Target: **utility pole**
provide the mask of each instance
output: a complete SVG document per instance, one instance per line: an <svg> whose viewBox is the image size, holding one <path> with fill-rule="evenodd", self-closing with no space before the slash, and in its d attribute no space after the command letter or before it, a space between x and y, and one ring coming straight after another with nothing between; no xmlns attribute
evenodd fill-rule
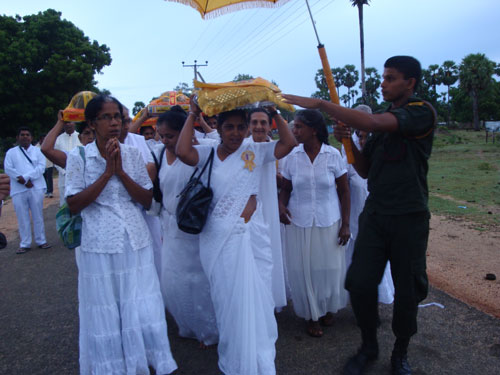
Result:
<svg viewBox="0 0 500 375"><path fill-rule="evenodd" d="M205 61L205 64L197 64L197 60L194 60L194 65L186 65L184 61L182 61L182 63L183 67L187 68L192 67L194 68L194 80L197 80L199 76L200 80L205 83L205 81L199 72L197 68L202 67L208 66L208 61Z"/></svg>

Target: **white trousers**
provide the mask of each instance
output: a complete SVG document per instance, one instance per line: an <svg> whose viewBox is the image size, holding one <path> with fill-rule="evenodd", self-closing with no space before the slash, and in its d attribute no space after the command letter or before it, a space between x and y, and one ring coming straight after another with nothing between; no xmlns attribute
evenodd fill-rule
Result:
<svg viewBox="0 0 500 375"><path fill-rule="evenodd" d="M60 198L60 208L65 202L65 174L64 174L59 171L58 182L58 186Z"/></svg>
<svg viewBox="0 0 500 375"><path fill-rule="evenodd" d="M16 194L12 198L12 199L18 222L20 238L20 247L27 248L31 248L32 239L30 217L30 210L32 216L36 244L41 245L46 243L43 215L43 209L44 189L37 189L31 188L26 191Z"/></svg>

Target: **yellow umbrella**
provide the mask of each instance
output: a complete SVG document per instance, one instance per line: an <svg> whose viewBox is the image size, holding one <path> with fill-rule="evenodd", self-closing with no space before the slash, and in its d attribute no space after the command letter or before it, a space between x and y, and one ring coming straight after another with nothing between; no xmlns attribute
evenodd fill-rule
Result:
<svg viewBox="0 0 500 375"><path fill-rule="evenodd" d="M289 1L290 0L167 0L191 6L199 12L204 19L216 17L223 14L239 10L252 8L263 7L273 8L278 7Z"/></svg>
<svg viewBox="0 0 500 375"><path fill-rule="evenodd" d="M268 8L279 7L290 0L166 0L191 6L199 12L204 19L209 18L216 17L223 14L243 9L259 7L270 7ZM311 12L309 7L308 0L305 0L308 8L318 42L318 50L321 60L325 77L329 90L331 101L339 105L339 98L336 89L333 77L324 46L320 41ZM354 156L352 152L350 140L344 138L343 143L346 153L348 161L351 165L354 161Z"/></svg>

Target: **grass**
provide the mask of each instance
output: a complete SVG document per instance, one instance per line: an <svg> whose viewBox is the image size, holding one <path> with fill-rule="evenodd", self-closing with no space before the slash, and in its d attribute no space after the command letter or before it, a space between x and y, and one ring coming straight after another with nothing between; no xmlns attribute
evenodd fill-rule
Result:
<svg viewBox="0 0 500 375"><path fill-rule="evenodd" d="M494 143L485 143L484 132L465 131L453 130L436 134L433 152L429 164L428 182L430 195L429 205L432 213L461 217L480 224L500 224L500 158L500 142ZM466 209L458 207L466 205Z"/></svg>
<svg viewBox="0 0 500 375"><path fill-rule="evenodd" d="M429 164L428 182L429 190L429 206L432 213L466 220L476 225L477 229L500 224L500 137L497 137L497 143L485 142L484 131L479 132L458 130L444 130L436 133L434 141L433 150ZM330 143L335 147L340 148L340 143L330 137Z"/></svg>

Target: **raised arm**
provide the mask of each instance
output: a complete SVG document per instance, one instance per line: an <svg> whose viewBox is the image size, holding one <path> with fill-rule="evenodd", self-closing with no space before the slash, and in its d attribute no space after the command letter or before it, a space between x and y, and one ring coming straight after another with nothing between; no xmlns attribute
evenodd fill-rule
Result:
<svg viewBox="0 0 500 375"><path fill-rule="evenodd" d="M129 132L136 134L139 129L144 122L150 117L149 114L147 107L146 107L142 109L142 112L138 119L130 124L129 128Z"/></svg>
<svg viewBox="0 0 500 375"><path fill-rule="evenodd" d="M297 144L296 140L288 126L282 116L277 112L275 108L271 107L269 110L276 122L280 139L277 143L275 149L275 155L276 159L280 159L288 155L291 151Z"/></svg>
<svg viewBox="0 0 500 375"><path fill-rule="evenodd" d="M340 143L343 138L347 138L351 142L351 146L354 156L355 162L352 164L359 176L366 179L368 176L370 166L369 162L362 153L356 146L353 141L351 136L351 132L350 128L343 126L336 125L334 128L334 136Z"/></svg>
<svg viewBox="0 0 500 375"><path fill-rule="evenodd" d="M195 119L199 116L201 112L198 106L194 103L193 98L191 98L189 115L188 115L178 139L175 152L177 156L184 163L188 165L193 166L197 165L199 161L198 151L193 147L192 140L194 128L194 123Z"/></svg>
<svg viewBox="0 0 500 375"><path fill-rule="evenodd" d="M334 119L345 123L354 128L368 132L394 132L398 130L398 122L396 117L392 114L388 112L380 114L369 114L365 112L357 111L320 99L303 97L292 95L283 95L287 103L310 109L318 109L326 113Z"/></svg>
<svg viewBox="0 0 500 375"><path fill-rule="evenodd" d="M63 151L55 149L55 145L57 138L64 130L63 111L59 109L58 115L58 119L56 123L46 136L41 146L41 152L52 162L64 169L66 166L67 155Z"/></svg>

